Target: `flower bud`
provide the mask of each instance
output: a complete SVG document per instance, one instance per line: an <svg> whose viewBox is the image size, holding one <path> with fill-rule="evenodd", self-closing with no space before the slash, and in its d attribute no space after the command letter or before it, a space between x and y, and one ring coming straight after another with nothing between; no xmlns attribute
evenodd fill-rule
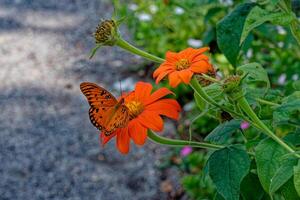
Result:
<svg viewBox="0 0 300 200"><path fill-rule="evenodd" d="M118 28L116 22L113 20L104 20L98 25L94 34L94 39L95 37L96 44L113 46L117 41L119 37Z"/></svg>
<svg viewBox="0 0 300 200"><path fill-rule="evenodd" d="M209 80L202 77L201 75L195 74L196 79L197 79L200 84L200 85L204 87L209 85L213 83L213 82ZM213 78L217 77L216 76L216 72L214 69L209 71L205 74Z"/></svg>
<svg viewBox="0 0 300 200"><path fill-rule="evenodd" d="M223 88L224 92L229 93L231 93L235 91L240 89L240 85L241 77L236 75L232 75L234 76L231 76L226 79L225 80L223 84Z"/></svg>

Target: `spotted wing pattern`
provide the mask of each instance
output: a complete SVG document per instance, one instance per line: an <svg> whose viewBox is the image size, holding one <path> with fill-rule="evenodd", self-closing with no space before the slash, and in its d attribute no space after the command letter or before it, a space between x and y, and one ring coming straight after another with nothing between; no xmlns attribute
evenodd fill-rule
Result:
<svg viewBox="0 0 300 200"><path fill-rule="evenodd" d="M126 126L129 120L128 108L124 104L124 99L122 99L118 102L113 95L103 88L93 83L84 82L80 86L81 90L86 97L90 105L89 113L90 119L92 124L106 135L109 135L118 128Z"/></svg>
<svg viewBox="0 0 300 200"><path fill-rule="evenodd" d="M113 95L105 89L93 83L85 82L80 84L80 88L83 93L86 97L88 101L91 106L100 107L111 107L117 104L117 101Z"/></svg>
<svg viewBox="0 0 300 200"><path fill-rule="evenodd" d="M124 105L117 105L113 107L106 110L106 111L98 109L94 107L89 108L89 113L90 119L92 124L100 130L106 135L108 136L118 128L120 128L126 126L128 122L129 118L128 110L126 106Z"/></svg>

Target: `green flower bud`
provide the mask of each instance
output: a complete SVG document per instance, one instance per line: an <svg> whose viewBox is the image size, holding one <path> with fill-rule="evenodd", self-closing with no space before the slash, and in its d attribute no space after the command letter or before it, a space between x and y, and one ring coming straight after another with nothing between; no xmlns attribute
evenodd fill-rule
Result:
<svg viewBox="0 0 300 200"><path fill-rule="evenodd" d="M225 80L223 84L223 88L224 92L229 93L231 93L235 91L240 89L240 85L241 77L236 75L232 75L234 76L231 76L226 79Z"/></svg>
<svg viewBox="0 0 300 200"><path fill-rule="evenodd" d="M213 82L209 80L202 77L201 75L195 74L196 79L197 79L200 84L200 85L204 87L209 85L213 83ZM216 71L214 70L210 70L212 71L209 71L205 74L213 78L217 77L216 76Z"/></svg>
<svg viewBox="0 0 300 200"><path fill-rule="evenodd" d="M106 45L111 46L115 45L117 41L119 38L119 36L117 24L114 20L104 20L98 25L94 34L94 39L95 37L96 44L102 45Z"/></svg>

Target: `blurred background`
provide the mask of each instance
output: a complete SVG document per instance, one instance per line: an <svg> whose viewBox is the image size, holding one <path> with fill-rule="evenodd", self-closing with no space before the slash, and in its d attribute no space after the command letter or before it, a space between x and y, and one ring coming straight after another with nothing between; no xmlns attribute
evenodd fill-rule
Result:
<svg viewBox="0 0 300 200"><path fill-rule="evenodd" d="M163 147L149 142L141 148L131 145L132 149L128 155L123 156L116 149L113 140L104 149L99 145L97 129L92 126L88 117L88 104L79 89L79 84L84 81L94 82L118 94L120 80L123 90L131 90L137 80L152 81L151 74L156 65L143 59L128 53L116 47L105 47L99 50L93 59L88 59L90 50L94 47L93 31L101 18L110 18L113 12L113 5L111 0L0 0L0 152L0 199L102 199L106 200L127 199L213 199L215 191L209 178L200 175L205 171L207 152L188 148L178 149ZM196 48L209 45L212 53L212 61L216 67L223 72L229 74L233 69L216 45L216 24L231 10L242 1L216 0L160 0L154 1L128 0L126 1L114 1L118 17L126 16L121 31L124 38L137 46L162 57L167 50L179 51L189 46ZM269 73L272 85L283 96L292 90L292 83L299 80L300 70L300 51L291 34L285 27L277 26L266 23L251 33L241 52L240 64L259 60ZM193 118L199 114L195 105L191 100L193 95L188 87L182 85L175 91L179 101L184 108L180 125L167 121L163 134L169 137L188 139L187 130ZM218 123L218 119L202 118L195 122L193 140L201 141ZM295 14L299 13L300 5L294 2ZM160 86L169 86L165 82Z"/></svg>
<svg viewBox="0 0 300 200"><path fill-rule="evenodd" d="M122 199L155 199L161 196L160 184L161 180L160 173L156 168L157 161L161 156L159 145L146 145L146 148L133 148L128 156L121 155L115 148L114 140L104 148L100 147L98 139L98 130L91 125L88 115L88 104L79 89L79 84L84 81L94 82L119 94L119 81L122 77L122 87L126 89L133 86L137 77L126 68L139 64L143 61L117 48L103 48L92 60L88 59L90 50L95 45L92 34L101 18L110 18L113 8L110 1L96 0L83 1L79 0L0 0L0 9L0 106L0 199L8 199L12 200L23 199L105 199L109 200ZM126 39L128 34L124 31Z"/></svg>

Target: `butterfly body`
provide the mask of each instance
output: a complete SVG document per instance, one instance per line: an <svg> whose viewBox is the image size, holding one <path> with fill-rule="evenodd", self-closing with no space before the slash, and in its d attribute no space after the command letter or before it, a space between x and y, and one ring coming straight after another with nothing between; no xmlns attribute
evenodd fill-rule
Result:
<svg viewBox="0 0 300 200"><path fill-rule="evenodd" d="M106 135L108 136L118 128L121 128L126 126L129 120L129 116L128 109L125 104L124 98L121 98L118 102L112 94L105 89L93 83L85 82L80 84L80 88L83 93L86 97L90 105L89 113L90 119L92 124Z"/></svg>

